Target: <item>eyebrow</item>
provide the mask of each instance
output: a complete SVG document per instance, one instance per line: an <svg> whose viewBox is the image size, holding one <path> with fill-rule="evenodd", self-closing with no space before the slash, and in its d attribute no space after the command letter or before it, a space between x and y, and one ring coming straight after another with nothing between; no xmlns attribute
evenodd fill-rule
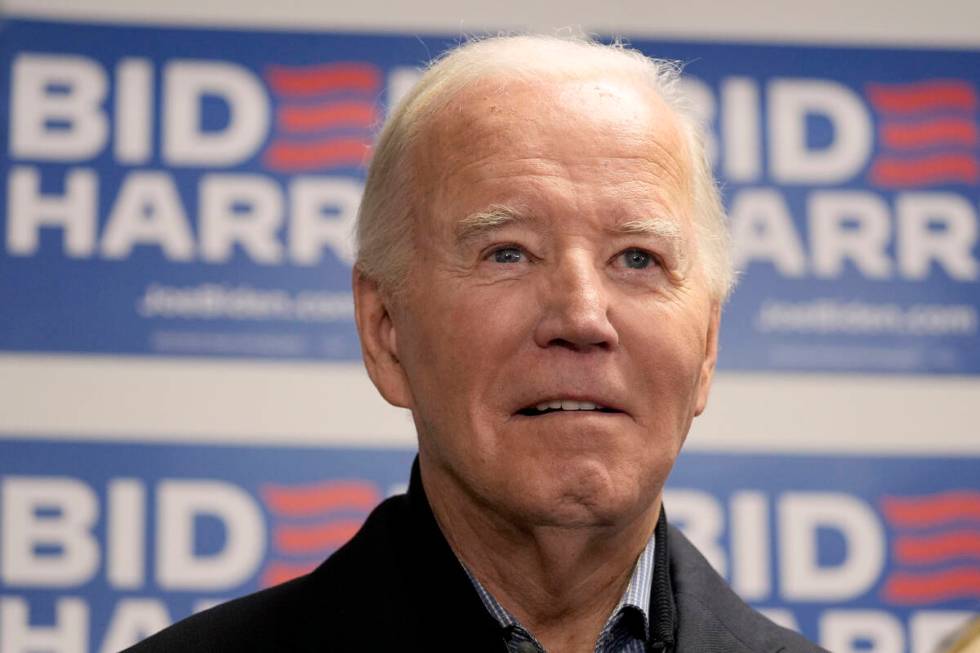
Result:
<svg viewBox="0 0 980 653"><path fill-rule="evenodd" d="M483 235L511 224L526 221L530 218L524 213L518 211L511 207L502 205L494 205L485 210L467 216L458 221L455 228L456 242L465 243L477 239Z"/></svg>
<svg viewBox="0 0 980 653"><path fill-rule="evenodd" d="M463 244L478 239L484 235L509 225L534 220L528 214L504 205L496 205L467 216L458 221L455 228L456 241ZM614 235L627 235L650 236L664 241L676 259L681 262L687 258L683 231L675 221L664 218L641 218L621 222L607 230Z"/></svg>
<svg viewBox="0 0 980 653"><path fill-rule="evenodd" d="M680 241L683 236L682 231L677 223L674 221L662 218L645 218L630 220L619 224L611 230L616 233L631 235L648 235L662 238L668 241L675 242Z"/></svg>

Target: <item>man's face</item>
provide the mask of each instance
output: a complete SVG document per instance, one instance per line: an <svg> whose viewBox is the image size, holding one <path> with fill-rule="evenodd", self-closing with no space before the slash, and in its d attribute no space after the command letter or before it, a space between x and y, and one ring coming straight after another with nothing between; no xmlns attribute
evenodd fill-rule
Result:
<svg viewBox="0 0 980 653"><path fill-rule="evenodd" d="M424 481L448 496L485 507L519 523L562 526L611 525L639 517L654 506L695 415L703 410L714 366L718 308L706 288L692 220L690 161L672 112L653 92L622 80L559 80L534 84L492 80L460 94L429 126L414 161L424 180L416 215L414 253L405 293L388 306L390 321L386 334L395 364L371 372L388 398L411 409L418 430Z"/></svg>

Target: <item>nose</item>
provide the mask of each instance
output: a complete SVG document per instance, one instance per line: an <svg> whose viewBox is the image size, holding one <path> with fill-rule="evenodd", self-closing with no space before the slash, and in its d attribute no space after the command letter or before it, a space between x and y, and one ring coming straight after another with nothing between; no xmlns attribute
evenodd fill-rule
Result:
<svg viewBox="0 0 980 653"><path fill-rule="evenodd" d="M595 349L608 349L618 344L618 332L610 320L610 305L608 293L601 270L597 269L590 256L565 256L547 273L547 282L543 284L540 298L542 313L534 334L536 344L541 347L559 346L578 351L587 351Z"/></svg>

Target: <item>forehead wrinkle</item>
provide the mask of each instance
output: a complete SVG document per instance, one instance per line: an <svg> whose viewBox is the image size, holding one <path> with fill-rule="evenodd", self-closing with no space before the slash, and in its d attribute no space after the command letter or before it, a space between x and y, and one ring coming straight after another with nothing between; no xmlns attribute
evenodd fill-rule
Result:
<svg viewBox="0 0 980 653"><path fill-rule="evenodd" d="M685 145L677 139L676 128L669 138L659 138L651 139L652 151L646 160L651 165L660 172L659 176L673 183L678 190L685 195L689 192L691 179L690 166Z"/></svg>

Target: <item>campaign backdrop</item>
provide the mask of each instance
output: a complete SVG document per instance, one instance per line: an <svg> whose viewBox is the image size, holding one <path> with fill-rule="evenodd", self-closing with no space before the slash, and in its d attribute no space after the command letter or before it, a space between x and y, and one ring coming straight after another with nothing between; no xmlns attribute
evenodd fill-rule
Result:
<svg viewBox="0 0 980 653"><path fill-rule="evenodd" d="M0 251L0 302L9 309L0 338L0 350L21 351L355 360L359 357L349 286L352 227L373 135L386 110L417 78L419 66L456 40L410 36L274 33L7 21L3 26L0 84L3 247ZM978 129L980 53L636 41L635 48L684 63L689 94L710 129L710 147L730 211L737 265L744 272L722 330L722 369L976 374L980 372L977 203L980 169Z"/></svg>
<svg viewBox="0 0 980 653"><path fill-rule="evenodd" d="M413 450L250 447L129 443L72 443L14 439L0 442L0 647L5 652L27 650L29 642L59 642L57 650L111 652L203 607L306 573L348 539L383 496L405 491ZM980 567L977 563L980 512L976 459L720 454L685 452L670 478L664 504L672 521L681 527L742 596L778 621L799 630L834 651L864 650L929 652L976 607L980 596Z"/></svg>
<svg viewBox="0 0 980 653"><path fill-rule="evenodd" d="M359 359L350 294L351 232L373 136L388 107L417 80L419 67L458 39L429 36L245 31L7 20L0 24L0 353L140 356L189 362L222 357L252 366L271 361L350 363ZM684 62L689 95L708 128L709 146L728 206L741 279L723 320L720 367L726 371L904 375L919 381L980 374L978 264L980 52L633 41L647 53ZM0 651L114 651L197 609L302 574L350 537L377 501L404 488L414 452L408 448L288 447L145 442L136 434L109 442L4 431L0 443ZM980 605L980 457L710 452L685 451L668 485L666 509L745 599L832 650L927 653Z"/></svg>

